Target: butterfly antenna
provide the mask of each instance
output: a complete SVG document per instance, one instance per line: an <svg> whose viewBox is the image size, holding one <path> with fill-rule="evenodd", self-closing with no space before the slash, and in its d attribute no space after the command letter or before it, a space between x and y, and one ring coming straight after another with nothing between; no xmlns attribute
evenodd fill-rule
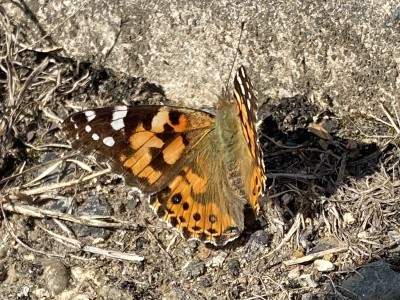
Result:
<svg viewBox="0 0 400 300"><path fill-rule="evenodd" d="M233 70L238 54L240 51L240 45L242 37L243 32L244 30L244 26L245 22L243 20L241 23L241 28L238 43L234 57L230 70L229 74L225 87L225 93L226 91L227 93L230 80Z"/></svg>

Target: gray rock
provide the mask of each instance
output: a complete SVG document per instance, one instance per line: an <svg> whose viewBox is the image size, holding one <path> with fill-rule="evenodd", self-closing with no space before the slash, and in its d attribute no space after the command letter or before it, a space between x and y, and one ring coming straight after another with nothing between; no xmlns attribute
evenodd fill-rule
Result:
<svg viewBox="0 0 400 300"><path fill-rule="evenodd" d="M112 215L112 208L107 202L104 197L91 196L78 208L76 214L79 215L90 216L99 215L104 216L108 216ZM109 237L111 231L107 229L96 227L77 225L75 228L75 232L77 236L84 237L89 236L93 238L101 238L105 239Z"/></svg>
<svg viewBox="0 0 400 300"><path fill-rule="evenodd" d="M246 254L245 256L246 260L251 261L257 258L258 258L260 252L265 251L265 249L270 241L270 240L268 235L269 234L262 230L258 230L252 234L245 246Z"/></svg>
<svg viewBox="0 0 400 300"><path fill-rule="evenodd" d="M389 264L384 261L379 261L366 265L356 271L358 272L344 280L339 288L342 293L343 294L351 299L376 300L389 300L400 299L400 273L394 271Z"/></svg>

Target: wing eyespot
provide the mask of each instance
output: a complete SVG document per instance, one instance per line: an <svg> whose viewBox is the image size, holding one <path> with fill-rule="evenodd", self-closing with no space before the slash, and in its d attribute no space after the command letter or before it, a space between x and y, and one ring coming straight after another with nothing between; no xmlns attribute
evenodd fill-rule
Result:
<svg viewBox="0 0 400 300"><path fill-rule="evenodd" d="M196 221L200 221L201 217L201 215L197 212L193 214L193 219Z"/></svg>

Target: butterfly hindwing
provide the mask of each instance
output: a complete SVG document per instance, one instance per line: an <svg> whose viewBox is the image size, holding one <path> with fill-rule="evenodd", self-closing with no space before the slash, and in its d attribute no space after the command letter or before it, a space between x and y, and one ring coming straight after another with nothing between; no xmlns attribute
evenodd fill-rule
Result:
<svg viewBox="0 0 400 300"><path fill-rule="evenodd" d="M188 157L187 164L176 177L174 177L162 191L152 196L150 200L158 215L166 220L180 231L185 238L192 238L218 245L222 245L239 236L243 229L243 209L246 203L245 199L236 193L229 183L228 176L227 161L228 157L223 155L222 148L216 136L217 132L213 131L194 150Z"/></svg>

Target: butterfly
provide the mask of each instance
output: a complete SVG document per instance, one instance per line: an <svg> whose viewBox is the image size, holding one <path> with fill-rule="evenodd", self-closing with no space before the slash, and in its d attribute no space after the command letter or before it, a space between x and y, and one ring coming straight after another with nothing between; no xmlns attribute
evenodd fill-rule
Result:
<svg viewBox="0 0 400 300"><path fill-rule="evenodd" d="M214 114L200 110L181 107L152 105L120 106L91 109L71 114L62 124L62 128L71 142L73 148L107 161L113 172L122 176L128 185L134 186L149 195L150 204L158 216L180 231L184 238L195 239L218 246L222 246L238 237L244 229L244 208L249 205L256 214L259 209L258 199L264 195L265 185L265 175L262 151L259 143L256 125L257 119L257 100L250 79L242 65L234 76L233 94L220 97Z"/></svg>

